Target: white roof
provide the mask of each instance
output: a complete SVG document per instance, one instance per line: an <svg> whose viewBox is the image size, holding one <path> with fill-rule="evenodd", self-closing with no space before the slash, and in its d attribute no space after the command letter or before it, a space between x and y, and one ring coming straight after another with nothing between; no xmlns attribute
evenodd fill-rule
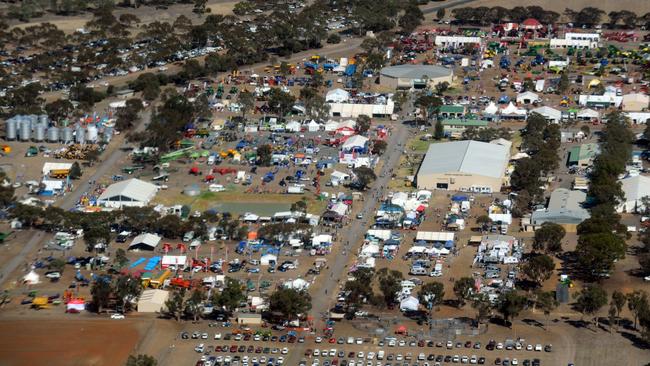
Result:
<svg viewBox="0 0 650 366"><path fill-rule="evenodd" d="M115 183L107 187L105 191L100 195L99 199L100 201L105 200L109 201L117 197L122 196L127 197L134 201L143 202L148 203L155 195L157 191L157 186L153 184L135 178L127 180L121 182Z"/></svg>
<svg viewBox="0 0 650 366"><path fill-rule="evenodd" d="M146 303L150 304L159 305L162 307L166 304L165 303L169 297L169 292L165 290L157 289L148 289L143 291L138 300L138 306L143 305Z"/></svg>
<svg viewBox="0 0 650 366"><path fill-rule="evenodd" d="M503 176L509 155L509 147L503 146L503 144L495 144L468 140L431 144L423 161L417 176L424 174L434 174L454 172L460 172L498 178Z"/></svg>
<svg viewBox="0 0 650 366"><path fill-rule="evenodd" d="M538 94L535 93L530 91L524 91L526 92L519 93L516 97L516 99L517 101L526 99L535 100L539 99L539 98Z"/></svg>
<svg viewBox="0 0 650 366"><path fill-rule="evenodd" d="M152 248L155 248L160 242L162 238L159 236L155 234L148 233L144 233L139 235L133 239L133 240L129 246L129 248L136 246L140 244L143 244Z"/></svg>
<svg viewBox="0 0 650 366"><path fill-rule="evenodd" d="M418 231L416 235L416 241L422 240L427 241L433 241L442 242L453 241L456 233L450 232L436 232L422 231Z"/></svg>
<svg viewBox="0 0 650 366"><path fill-rule="evenodd" d="M495 103L491 101L487 107L485 108L483 113L490 115L493 115L497 113L499 108L498 107Z"/></svg>
<svg viewBox="0 0 650 366"><path fill-rule="evenodd" d="M340 103L349 100L350 96L349 92L339 88L328 91L325 98L327 102L333 102Z"/></svg>
<svg viewBox="0 0 650 366"><path fill-rule="evenodd" d="M49 162L45 162L42 169L42 174L44 175L48 175L51 170L67 169L71 169L71 168L73 164L71 163L67 163Z"/></svg>
<svg viewBox="0 0 650 366"><path fill-rule="evenodd" d="M650 196L650 177L640 175L631 177L620 180L625 197L625 201L634 201L639 200L643 197Z"/></svg>
<svg viewBox="0 0 650 366"><path fill-rule="evenodd" d="M528 112L524 109L517 108L511 101L506 107L501 110L501 114L504 115L526 115L527 113Z"/></svg>
<svg viewBox="0 0 650 366"><path fill-rule="evenodd" d="M365 137L360 135L353 135L344 142L342 146L343 149L350 149L358 147L365 147L366 143L368 142L368 138Z"/></svg>
<svg viewBox="0 0 650 366"><path fill-rule="evenodd" d="M589 108L586 108L579 111L578 112L576 116L579 118L599 118L601 114L597 111Z"/></svg>
<svg viewBox="0 0 650 366"><path fill-rule="evenodd" d="M162 265L180 265L178 264L185 265L187 262L187 256L183 255L164 255L162 258Z"/></svg>
<svg viewBox="0 0 650 366"><path fill-rule="evenodd" d="M419 305L419 300L413 296L409 296L401 301L400 304L400 310L404 311L409 310L417 310Z"/></svg>
<svg viewBox="0 0 650 366"><path fill-rule="evenodd" d="M543 116L547 119L556 120L556 121L561 119L561 115L562 115L561 111L551 107L547 106L541 106L543 107L536 108L531 110L531 113L537 113Z"/></svg>

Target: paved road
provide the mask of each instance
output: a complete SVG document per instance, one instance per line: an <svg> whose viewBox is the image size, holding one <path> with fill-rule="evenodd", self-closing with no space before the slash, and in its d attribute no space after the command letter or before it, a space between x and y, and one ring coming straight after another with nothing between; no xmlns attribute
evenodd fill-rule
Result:
<svg viewBox="0 0 650 366"><path fill-rule="evenodd" d="M74 190L67 194L54 204L66 210L73 208L89 187L89 182L98 180L109 172L107 171L114 167L116 163L126 156L127 152L121 149L116 140L114 143L109 145L109 149L103 154L104 160L98 164L93 174L89 175L84 175L77 181ZM33 251L36 246L41 247L45 245L45 240L46 236L40 231L34 231L33 235L26 243L21 251L0 269L0 287L20 265L25 263L27 256ZM141 130L149 120L151 115L151 107L141 113L140 123L135 127L137 131Z"/></svg>
<svg viewBox="0 0 650 366"><path fill-rule="evenodd" d="M455 1L450 1L443 3L442 4L423 9L422 12L425 14L429 14L437 11L438 10L442 8L446 9L447 8L463 5L476 1L477 0L459 0Z"/></svg>
<svg viewBox="0 0 650 366"><path fill-rule="evenodd" d="M313 317L316 332L323 328L324 323L321 314L329 311L334 301L334 297L338 291L339 281L342 285L347 277L347 265L349 256L357 253L361 246L363 238L367 230L367 225L361 224L360 220L353 219L352 223L339 232L346 232L341 237L340 245L345 246L347 254L338 256L336 260L330 264L329 270L322 273L320 279L325 281L316 292L311 293L313 301L311 313ZM384 195L391 177L391 170L396 169L410 132L406 126L398 124L387 141L389 148L384 155L385 159L378 177L366 193L361 212L366 219L373 217L380 198ZM291 365L298 365L308 345L306 343L293 346L286 364Z"/></svg>

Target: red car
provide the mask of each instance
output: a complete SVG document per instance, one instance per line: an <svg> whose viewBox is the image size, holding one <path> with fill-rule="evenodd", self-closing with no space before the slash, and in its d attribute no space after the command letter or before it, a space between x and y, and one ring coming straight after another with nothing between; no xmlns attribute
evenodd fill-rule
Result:
<svg viewBox="0 0 650 366"><path fill-rule="evenodd" d="M328 343L333 344L337 343L336 342L336 338L329 338Z"/></svg>
<svg viewBox="0 0 650 366"><path fill-rule="evenodd" d="M230 352L233 353L237 352L237 347L238 349L237 345L231 345L230 348Z"/></svg>

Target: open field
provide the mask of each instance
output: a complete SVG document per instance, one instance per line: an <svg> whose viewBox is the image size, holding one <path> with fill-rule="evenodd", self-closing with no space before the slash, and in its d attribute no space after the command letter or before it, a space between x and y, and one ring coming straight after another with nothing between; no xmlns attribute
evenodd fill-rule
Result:
<svg viewBox="0 0 650 366"><path fill-rule="evenodd" d="M457 7L469 7L488 6L486 7L501 6L507 8L511 8L517 6L530 6L534 5L561 13L567 8L575 10L579 10L583 8L592 6L601 9L607 13L611 11L629 10L635 12L640 16L650 11L650 1L628 0L608 0L597 2L586 0L566 0L562 1L556 0L477 0L468 4L464 4Z"/></svg>
<svg viewBox="0 0 650 366"><path fill-rule="evenodd" d="M0 335L0 364L7 366L30 365L44 364L45 359L48 365L60 365L64 366L83 365L102 366L123 365L129 354L134 350L140 335L134 323L130 321L120 321L69 319L57 316L57 320L38 319L34 320L2 320L3 331Z"/></svg>

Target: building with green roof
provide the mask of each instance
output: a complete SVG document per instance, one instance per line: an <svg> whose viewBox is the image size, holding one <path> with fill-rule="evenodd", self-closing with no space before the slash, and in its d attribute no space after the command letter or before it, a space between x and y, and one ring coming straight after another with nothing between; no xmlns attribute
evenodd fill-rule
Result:
<svg viewBox="0 0 650 366"><path fill-rule="evenodd" d="M594 160L600 153L600 146L596 143L586 143L574 147L570 150L567 165L570 166L587 167L592 165Z"/></svg>

